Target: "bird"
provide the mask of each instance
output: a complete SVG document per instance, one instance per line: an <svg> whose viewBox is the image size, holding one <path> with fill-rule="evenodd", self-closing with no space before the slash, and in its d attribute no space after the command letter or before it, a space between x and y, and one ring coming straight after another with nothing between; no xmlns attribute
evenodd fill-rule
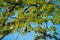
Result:
<svg viewBox="0 0 60 40"><path fill-rule="evenodd" d="M11 5L12 6L8 6L6 9L6 11L10 12L13 11L16 5Z"/></svg>

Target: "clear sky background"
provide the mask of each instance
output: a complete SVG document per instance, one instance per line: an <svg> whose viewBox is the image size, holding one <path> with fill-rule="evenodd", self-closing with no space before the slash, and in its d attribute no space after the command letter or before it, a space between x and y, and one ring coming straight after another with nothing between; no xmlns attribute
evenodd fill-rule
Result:
<svg viewBox="0 0 60 40"><path fill-rule="evenodd" d="M35 34L33 30L31 33L27 33L26 35L22 36L21 35L19 32L16 32L13 34L6 35L2 40L15 40L17 38L17 40L34 40L34 34ZM59 34L59 35L56 36L59 38L60 38L60 29L60 25L55 25L57 29L56 30ZM49 22L47 23L49 27L53 25L51 21L47 21ZM31 26L35 26L35 27L39 25L37 24L36 24L32 22L31 23L30 22ZM53 3L57 5L58 5L57 1L56 0L52 0L55 1ZM8 18L7 22L9 22L13 19L10 18ZM15 11L15 13L14 17L17 17L17 11ZM1 13L5 8L2 8L0 11L0 15ZM46 24L42 23L45 24L41 26L43 26ZM46 39L49 40L49 38ZM18 38L16 37L18 36ZM54 40L53 38L52 40Z"/></svg>

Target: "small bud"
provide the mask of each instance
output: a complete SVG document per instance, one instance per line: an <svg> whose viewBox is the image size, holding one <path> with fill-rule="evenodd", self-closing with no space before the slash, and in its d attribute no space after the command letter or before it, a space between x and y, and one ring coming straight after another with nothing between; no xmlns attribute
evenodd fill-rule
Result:
<svg viewBox="0 0 60 40"><path fill-rule="evenodd" d="M10 29L13 29L13 26L10 26Z"/></svg>

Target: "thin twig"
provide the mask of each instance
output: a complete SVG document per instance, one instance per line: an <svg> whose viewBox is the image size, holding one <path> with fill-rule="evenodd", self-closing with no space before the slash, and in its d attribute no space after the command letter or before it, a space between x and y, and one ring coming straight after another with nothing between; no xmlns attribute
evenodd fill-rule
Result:
<svg viewBox="0 0 60 40"><path fill-rule="evenodd" d="M17 40L19 36L19 34L18 34L15 40Z"/></svg>

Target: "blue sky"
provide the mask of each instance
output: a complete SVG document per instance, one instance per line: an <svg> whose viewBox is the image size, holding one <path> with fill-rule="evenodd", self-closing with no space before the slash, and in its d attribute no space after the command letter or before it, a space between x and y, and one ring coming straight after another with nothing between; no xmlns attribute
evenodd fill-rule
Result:
<svg viewBox="0 0 60 40"><path fill-rule="evenodd" d="M5 38L2 39L4 40L15 40L17 37L18 35L18 39L16 40L34 40L33 35L34 37L34 31L30 32L32 33L27 33L27 34L23 36L18 32L15 33L11 35L10 34L5 37Z"/></svg>
<svg viewBox="0 0 60 40"><path fill-rule="evenodd" d="M34 34L35 34L33 30L31 33L27 33L27 34L23 36L18 32L16 32L12 34L7 35L1 40L15 40L17 38L17 40L34 40ZM55 25L57 29L56 31L59 33L59 35L56 36L59 38L60 38L60 29L60 25ZM48 23L48 27L52 26L53 25L51 21L48 21L47 25ZM36 24L32 22L31 23L30 22L31 26L36 26L34 27L38 26L37 22ZM55 0L52 0L56 2L52 2L57 5L58 5L57 1ZM17 17L17 13L16 15L17 11L15 11L15 15L12 17ZM0 11L0 15L1 13L4 9L3 7ZM9 21L13 19L10 18L6 21L9 22L11 22ZM41 26L43 26L46 24L42 23L45 24ZM49 40L49 38L46 39ZM16 37L18 36L18 38ZM52 40L54 40L53 38Z"/></svg>

